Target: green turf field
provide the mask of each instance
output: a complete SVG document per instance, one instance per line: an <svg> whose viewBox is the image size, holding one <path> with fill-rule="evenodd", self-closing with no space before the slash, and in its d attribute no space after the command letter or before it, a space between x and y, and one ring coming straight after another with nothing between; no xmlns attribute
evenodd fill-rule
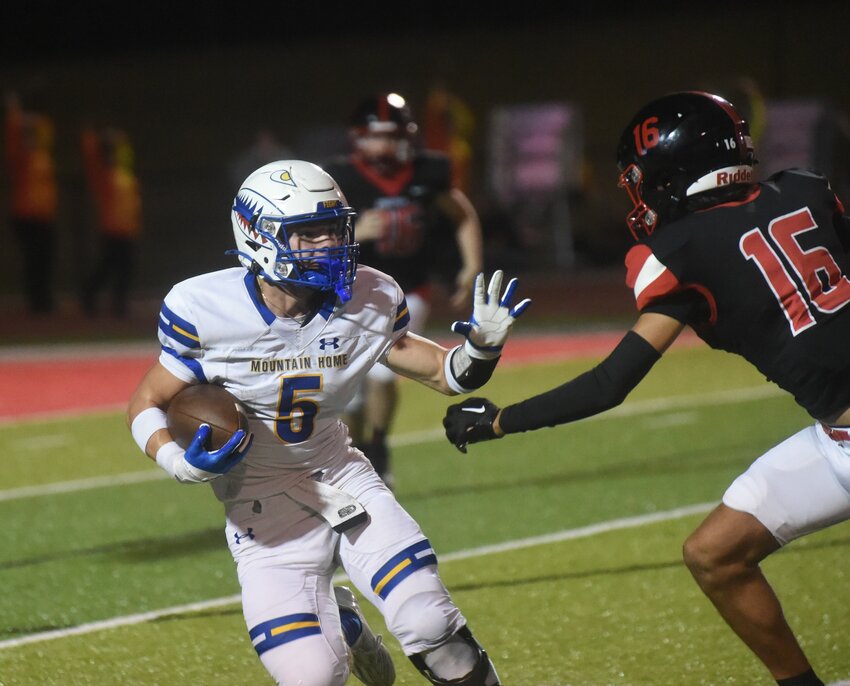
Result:
<svg viewBox="0 0 850 686"><path fill-rule="evenodd" d="M734 477L758 454L808 421L803 411L736 358L701 348L671 351L622 407L599 418L471 447L464 457L440 437L438 429L448 399L410 383L404 383L402 407L394 431L397 496L421 524L442 557L441 573L480 641L489 649L505 686L605 685L662 686L774 683L728 629L696 587L680 560L681 542ZM271 684L253 651L234 596L239 591L222 530L222 510L206 487L170 483L137 451L118 413L62 421L28 422L0 427L2 545L0 549L0 686ZM850 574L847 563L850 529L846 524L796 542L766 562L765 569L784 601L786 612L822 677L830 681L850 678ZM588 366L588 361L499 369L486 390L499 403L540 391ZM143 614L152 612L147 621L112 622L107 628L23 643L30 636ZM425 684L389 636L400 684ZM367 607L371 625L384 632L380 617ZM180 609L190 603L204 603L192 611Z"/></svg>

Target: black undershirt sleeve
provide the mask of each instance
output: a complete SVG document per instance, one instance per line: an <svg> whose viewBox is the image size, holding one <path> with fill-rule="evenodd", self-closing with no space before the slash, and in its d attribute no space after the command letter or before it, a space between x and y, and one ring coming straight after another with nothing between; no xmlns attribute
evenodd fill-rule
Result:
<svg viewBox="0 0 850 686"><path fill-rule="evenodd" d="M644 377L660 357L660 353L638 334L629 331L607 358L594 368L558 387L518 403L507 406L502 410L499 423L504 433L514 433L567 423L599 413L619 405Z"/></svg>

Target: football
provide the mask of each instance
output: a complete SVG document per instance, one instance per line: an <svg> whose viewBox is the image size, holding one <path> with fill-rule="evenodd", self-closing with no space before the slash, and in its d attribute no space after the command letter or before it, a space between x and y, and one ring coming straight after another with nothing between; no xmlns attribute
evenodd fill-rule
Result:
<svg viewBox="0 0 850 686"><path fill-rule="evenodd" d="M189 446L199 427L203 423L209 424L212 430L206 449L212 451L217 450L223 446L236 430L241 429L248 430L248 420L237 400L229 391L218 385L205 383L191 386L178 393L172 400L167 409L167 427L175 441L184 449Z"/></svg>

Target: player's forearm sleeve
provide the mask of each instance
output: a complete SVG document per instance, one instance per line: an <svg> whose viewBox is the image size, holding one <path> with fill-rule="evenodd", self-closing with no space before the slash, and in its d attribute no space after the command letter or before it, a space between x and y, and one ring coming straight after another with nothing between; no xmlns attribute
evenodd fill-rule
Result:
<svg viewBox="0 0 850 686"><path fill-rule="evenodd" d="M594 368L557 388L504 408L499 419L499 424L504 433L516 433L570 422L599 413L619 405L631 391L644 377L661 356L645 339L630 330L606 359Z"/></svg>
<svg viewBox="0 0 850 686"><path fill-rule="evenodd" d="M484 385L490 378L499 360L498 355L489 359L480 359L472 356L469 352L469 341L464 346L459 345L450 351L446 358L444 373L449 387L457 393L465 394L477 389Z"/></svg>

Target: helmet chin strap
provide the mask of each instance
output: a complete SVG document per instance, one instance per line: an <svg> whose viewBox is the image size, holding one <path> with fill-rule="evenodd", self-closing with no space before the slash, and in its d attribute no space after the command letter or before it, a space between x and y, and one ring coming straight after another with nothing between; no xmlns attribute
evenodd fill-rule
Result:
<svg viewBox="0 0 850 686"><path fill-rule="evenodd" d="M352 295L351 293L351 289L343 284L337 283L334 287L335 293L340 300L342 304L344 304L351 300Z"/></svg>
<svg viewBox="0 0 850 686"><path fill-rule="evenodd" d="M328 276L330 273L333 290L343 304L347 302L351 299L351 289L345 283L341 273L339 275L333 272L343 272L344 266L342 262L338 260L329 259L319 261L326 269L318 269L309 266L305 269L301 270L301 279L307 286L311 283L316 283L316 288L324 291L328 291Z"/></svg>

